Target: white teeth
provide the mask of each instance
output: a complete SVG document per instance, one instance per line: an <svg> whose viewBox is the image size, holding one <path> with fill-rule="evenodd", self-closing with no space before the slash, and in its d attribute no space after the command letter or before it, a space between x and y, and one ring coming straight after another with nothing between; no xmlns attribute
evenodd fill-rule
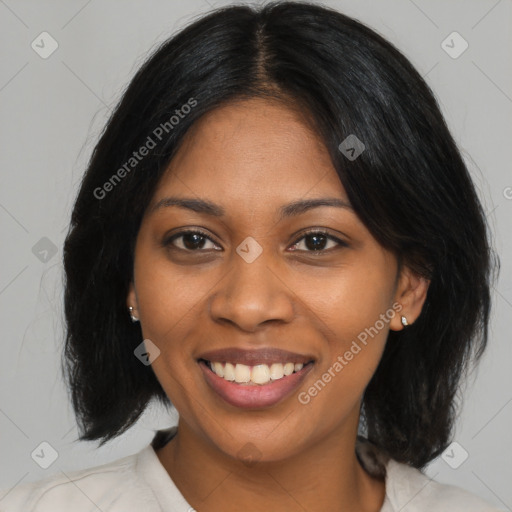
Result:
<svg viewBox="0 0 512 512"><path fill-rule="evenodd" d="M294 372L294 364L290 362L291 363L286 363L283 368L284 374L286 377Z"/></svg>
<svg viewBox="0 0 512 512"><path fill-rule="evenodd" d="M305 366L301 363L293 363L289 362L284 364L280 363L273 363L270 367L266 364L260 364L253 367L238 363L237 364L216 362L210 362L210 368L214 373L228 381L234 381L241 384L252 382L250 383L261 385L269 383L271 381L275 381L299 371Z"/></svg>
<svg viewBox="0 0 512 512"><path fill-rule="evenodd" d="M213 364L212 362L212 369L218 376L223 377L224 377L224 371L222 363L218 362L214 362Z"/></svg>
<svg viewBox="0 0 512 512"><path fill-rule="evenodd" d="M238 383L245 383L250 381L251 379L251 369L250 367L243 364L236 364L235 369L235 381Z"/></svg>
<svg viewBox="0 0 512 512"><path fill-rule="evenodd" d="M270 380L270 370L267 364L262 364L253 367L251 373L251 381L256 384L267 384Z"/></svg>
<svg viewBox="0 0 512 512"><path fill-rule="evenodd" d="M283 365L280 363L275 363L271 365L270 370L270 377L272 380L276 380L281 379L284 375Z"/></svg>
<svg viewBox="0 0 512 512"><path fill-rule="evenodd" d="M224 376L223 374L224 379L228 380L229 381L234 381L235 379L235 369L234 365L230 363L226 363L224 367Z"/></svg>

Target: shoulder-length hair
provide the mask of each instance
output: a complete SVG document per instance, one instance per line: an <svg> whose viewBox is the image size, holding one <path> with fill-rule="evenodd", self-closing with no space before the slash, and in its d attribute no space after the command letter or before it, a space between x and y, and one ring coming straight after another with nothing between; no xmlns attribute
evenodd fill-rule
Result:
<svg viewBox="0 0 512 512"><path fill-rule="evenodd" d="M334 10L306 3L278 2L258 8L235 6L218 9L199 19L161 45L136 72L95 147L76 200L64 249L66 341L63 364L82 439L107 441L121 434L136 422L152 398L170 404L151 367L142 365L132 352L142 341L140 326L131 322L125 304L133 270L134 246L141 220L159 181L188 129L204 114L230 101L254 97L275 98L300 108L310 118L331 156L333 165L359 218L380 244L397 255L400 261L431 281L423 311L414 324L400 332L390 332L381 362L365 391L361 411L361 428L369 439L396 460L421 468L443 451L451 438L456 410L456 391L471 358L479 359L487 343L493 258L485 217L467 169L428 85L405 57L395 47L366 26ZM357 159L348 159L337 147L352 133L365 144L365 150ZM138 152L143 146L151 148L143 158Z"/></svg>

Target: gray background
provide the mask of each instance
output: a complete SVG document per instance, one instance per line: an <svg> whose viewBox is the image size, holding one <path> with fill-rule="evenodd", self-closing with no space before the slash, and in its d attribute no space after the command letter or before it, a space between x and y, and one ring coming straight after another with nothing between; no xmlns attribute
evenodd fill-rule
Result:
<svg viewBox="0 0 512 512"><path fill-rule="evenodd" d="M152 430L177 420L152 407L130 432L98 450L95 443L75 442L76 428L59 368L63 336L62 313L62 246L74 196L86 163L110 111L149 50L204 11L230 2L197 0L109 1L0 1L1 64L0 75L0 140L0 224L1 234L0 315L2 330L0 366L0 487L6 488L55 473L100 464L138 451L152 438ZM446 460L459 468L453 469L442 457L432 463L426 472L437 480L465 487L504 510L512 510L511 425L512 414L511 353L509 318L512 314L512 174L510 168L512 135L511 0L387 0L382 2L343 0L324 2L364 22L393 42L409 57L435 91L449 125L465 157L481 195L502 261L501 277L494 290L494 307L490 344L484 359L463 390L464 404L454 439L461 445L450 448ZM58 452L58 457L48 469L40 468L30 455L45 440ZM440 45L455 30L470 44L467 50L454 60ZM45 30L58 42L58 49L44 60L30 45ZM461 48L461 41L448 39L452 52Z"/></svg>

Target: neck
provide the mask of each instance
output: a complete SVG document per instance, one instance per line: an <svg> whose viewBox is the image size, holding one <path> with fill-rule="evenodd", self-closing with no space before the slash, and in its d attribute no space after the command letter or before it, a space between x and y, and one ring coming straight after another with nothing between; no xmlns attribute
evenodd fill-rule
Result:
<svg viewBox="0 0 512 512"><path fill-rule="evenodd" d="M320 510L327 512L346 510L356 510L362 512L377 512L381 510L385 492L384 482L371 477L361 466L355 454L355 442L358 428L350 428L351 436L344 432L334 434L286 460L243 462L228 456L199 436L184 423L180 421L177 435L156 453L160 461L180 491L191 506L198 510L210 512L227 512L243 510L271 510L275 512L302 512L306 510Z"/></svg>

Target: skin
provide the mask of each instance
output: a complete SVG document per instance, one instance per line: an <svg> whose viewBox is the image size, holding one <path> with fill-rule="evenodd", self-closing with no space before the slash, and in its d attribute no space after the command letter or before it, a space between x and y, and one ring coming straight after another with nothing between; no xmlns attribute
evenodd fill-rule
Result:
<svg viewBox="0 0 512 512"><path fill-rule="evenodd" d="M228 104L207 114L192 127L159 185L141 225L136 244L134 278L126 301L141 322L144 339L149 339L162 351L151 365L161 385L180 414L177 436L156 454L188 502L199 511L271 510L275 512L353 510L371 512L380 511L385 495L384 483L369 476L356 460L355 445L362 396L382 356L389 330L401 330L400 314L411 323L420 315L429 283L406 267L399 270L396 257L375 240L350 207L320 206L280 221L278 208L297 199L333 197L350 204L325 147L300 113L282 103L261 99L252 99ZM274 406L257 410L244 410L225 403L207 384L196 359L204 352L233 346L247 348L277 347L315 357L314 366L296 391ZM374 323L397 302L403 308L307 405L299 402L297 394L310 388L350 347L359 334ZM153 208L168 196L206 199L224 208L225 214L219 218L176 206ZM250 235L263 248L260 257L248 264L235 250ZM162 242L185 228L200 228L211 240L198 238L204 245L191 249L191 237L178 238L166 245ZM319 241L324 251L311 250L311 236L304 238L304 230L322 228L345 244L324 238ZM258 462L249 465L243 460L248 451Z"/></svg>

